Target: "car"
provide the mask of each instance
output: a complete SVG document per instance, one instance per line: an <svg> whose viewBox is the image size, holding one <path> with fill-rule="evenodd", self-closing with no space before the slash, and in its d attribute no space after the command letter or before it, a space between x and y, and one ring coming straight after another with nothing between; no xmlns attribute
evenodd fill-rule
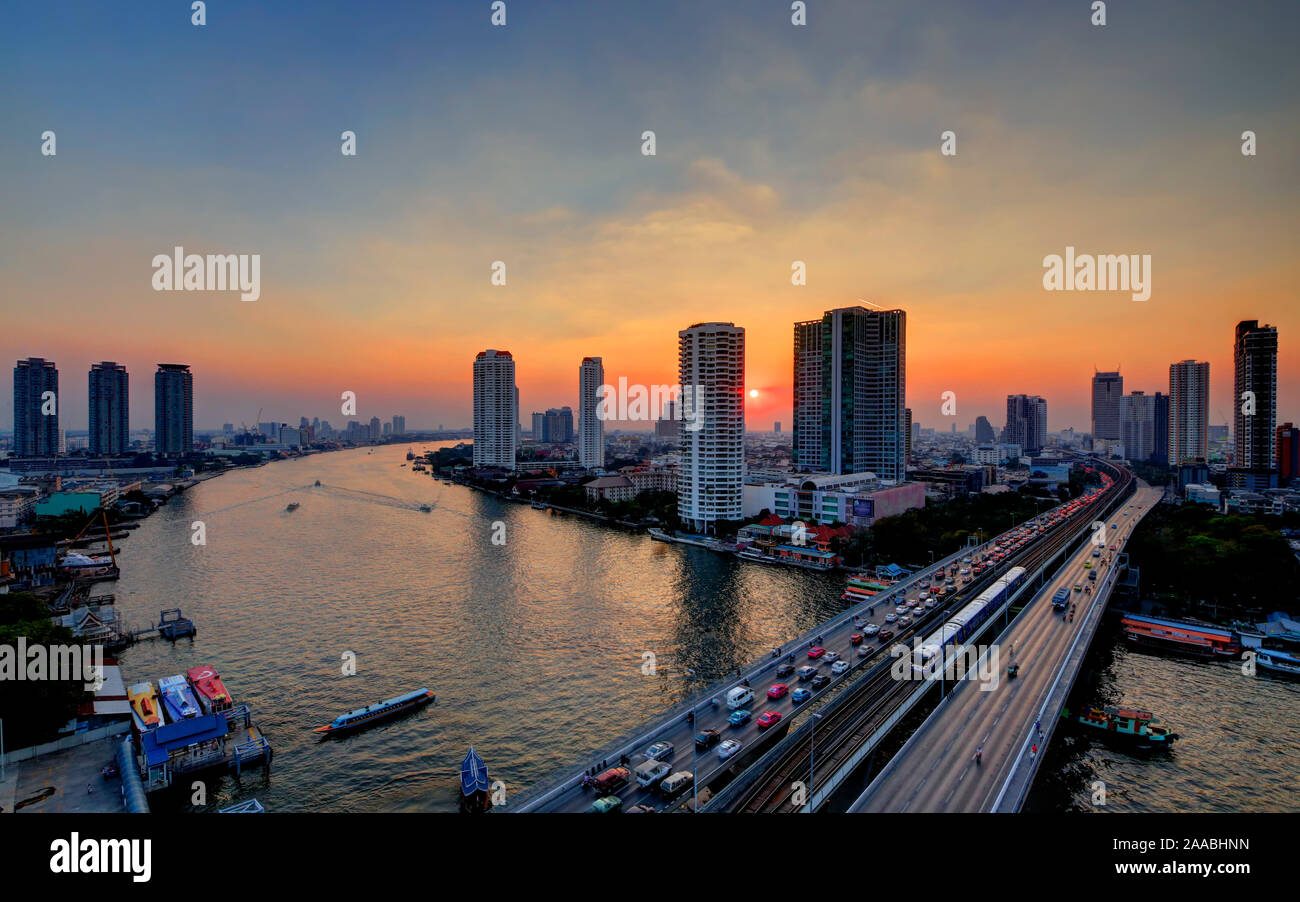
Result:
<svg viewBox="0 0 1300 902"><path fill-rule="evenodd" d="M850 666L848 662L841 660L833 663L831 669L833 674L838 675L847 671Z"/></svg>
<svg viewBox="0 0 1300 902"><path fill-rule="evenodd" d="M1082 584L1074 584L1073 589L1074 592L1082 592Z"/></svg>
<svg viewBox="0 0 1300 902"><path fill-rule="evenodd" d="M811 690L801 687L794 690L791 695L792 702L795 704L799 704L811 698L813 694Z"/></svg>
<svg viewBox="0 0 1300 902"><path fill-rule="evenodd" d="M713 729L707 729L699 732L695 737L695 744L697 749L702 750L706 750L717 744L720 740L720 735L718 731Z"/></svg>
<svg viewBox="0 0 1300 902"><path fill-rule="evenodd" d="M880 632L880 627L875 624L868 624L862 629L865 636L873 636Z"/></svg>
<svg viewBox="0 0 1300 902"><path fill-rule="evenodd" d="M820 658L826 653L826 649L821 646L814 646L808 649L807 655L809 658L816 659Z"/></svg>
<svg viewBox="0 0 1300 902"><path fill-rule="evenodd" d="M838 652L828 651L824 657L825 662L833 662L839 659L840 656Z"/></svg>
<svg viewBox="0 0 1300 902"><path fill-rule="evenodd" d="M894 613L900 616L906 613L910 609L906 604L902 604L896 606Z"/></svg>
<svg viewBox="0 0 1300 902"><path fill-rule="evenodd" d="M880 642L885 642L893 638L894 633L890 630L881 630L877 637Z"/></svg>
<svg viewBox="0 0 1300 902"><path fill-rule="evenodd" d="M817 674L817 668L812 666L805 666L798 669L798 680L802 682L809 680Z"/></svg>
<svg viewBox="0 0 1300 902"><path fill-rule="evenodd" d="M1084 564L1084 569L1091 569L1092 565L1092 561L1091 560L1087 560Z"/></svg>
<svg viewBox="0 0 1300 902"><path fill-rule="evenodd" d="M856 646L860 645L863 641L863 634L855 632L850 637L850 641L851 645Z"/></svg>
<svg viewBox="0 0 1300 902"><path fill-rule="evenodd" d="M898 618L897 623L900 627L910 625L912 621L910 616L905 615Z"/></svg>
<svg viewBox="0 0 1300 902"><path fill-rule="evenodd" d="M1101 556L1101 551L1098 547L1092 551L1092 557L1096 558Z"/></svg>
<svg viewBox="0 0 1300 902"><path fill-rule="evenodd" d="M777 700L785 696L788 692L788 686L783 683L775 683L767 691L768 699Z"/></svg>
<svg viewBox="0 0 1300 902"><path fill-rule="evenodd" d="M892 613L887 614L885 618L886 623L895 623L898 619L898 614L890 612Z"/></svg>
<svg viewBox="0 0 1300 902"><path fill-rule="evenodd" d="M869 658L879 650L879 646L873 646L863 645L858 647L858 655L865 658Z"/></svg>
<svg viewBox="0 0 1300 902"><path fill-rule="evenodd" d="M795 668L793 664L787 663L782 663L777 669L775 674L778 679L787 677L791 675L795 672Z"/></svg>
<svg viewBox="0 0 1300 902"><path fill-rule="evenodd" d="M926 601L924 606L927 610L932 609L936 606L936 602L933 598Z"/></svg>
<svg viewBox="0 0 1300 902"><path fill-rule="evenodd" d="M613 813L621 810L622 800L619 796L613 795L609 795L598 798L587 810L587 813Z"/></svg>
<svg viewBox="0 0 1300 902"><path fill-rule="evenodd" d="M717 755L720 760L726 760L735 755L742 748L742 744L739 740L733 739L725 739L718 747Z"/></svg>
<svg viewBox="0 0 1300 902"><path fill-rule="evenodd" d="M779 722L782 716L779 712L773 711L768 711L759 715L757 719L757 724L759 729L766 729L774 725Z"/></svg>
<svg viewBox="0 0 1300 902"><path fill-rule="evenodd" d="M751 712L746 709L739 709L731 713L728 719L729 724L734 727L740 727L749 722L752 716Z"/></svg>
<svg viewBox="0 0 1300 902"><path fill-rule="evenodd" d="M653 744L646 750L645 757L650 760L656 760L661 761L670 760L674 752L674 746L671 742L661 741Z"/></svg>
<svg viewBox="0 0 1300 902"><path fill-rule="evenodd" d="M823 674L819 674L811 680L811 685L814 690L820 690L831 683L830 677Z"/></svg>

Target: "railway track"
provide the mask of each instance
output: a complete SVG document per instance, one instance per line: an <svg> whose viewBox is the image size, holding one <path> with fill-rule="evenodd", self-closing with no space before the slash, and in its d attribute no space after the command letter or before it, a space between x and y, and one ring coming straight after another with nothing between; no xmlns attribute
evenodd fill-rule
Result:
<svg viewBox="0 0 1300 902"><path fill-rule="evenodd" d="M818 718L815 765L827 774L834 774L844 760L851 756L873 731L879 728L916 688L913 684L892 679L890 663L883 661L846 690L848 698ZM1000 575L1019 565L1030 573L1062 551L1083 521L1092 522L1118 499L1126 497L1135 480L1131 472L1110 466L1114 473L1112 485L1090 506L1078 511L1038 542L1006 560L1004 569L991 571L956 593L952 601L896 637L890 645L904 644L914 635L933 628L967 604ZM745 789L727 806L729 811L748 813L797 811L804 803L794 804L795 784L811 777L808 793L817 780L812 768L810 744L801 742L794 744L767 766L765 775Z"/></svg>

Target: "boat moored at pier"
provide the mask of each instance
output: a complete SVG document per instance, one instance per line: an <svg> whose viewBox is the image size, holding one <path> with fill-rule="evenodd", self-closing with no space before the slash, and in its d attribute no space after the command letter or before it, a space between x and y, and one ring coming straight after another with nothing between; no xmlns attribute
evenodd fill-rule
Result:
<svg viewBox="0 0 1300 902"><path fill-rule="evenodd" d="M206 666L198 666L187 671L187 676L205 713L211 713L229 710L233 707L233 702L217 671L213 668Z"/></svg>
<svg viewBox="0 0 1300 902"><path fill-rule="evenodd" d="M131 707L133 723L138 731L142 733L158 728L163 723L158 704L158 700L153 684L149 682L142 682L130 686L127 690L127 696Z"/></svg>
<svg viewBox="0 0 1300 902"><path fill-rule="evenodd" d="M180 674L159 679L158 685L164 713L171 724L182 720L197 717L202 713L199 705L185 677Z"/></svg>

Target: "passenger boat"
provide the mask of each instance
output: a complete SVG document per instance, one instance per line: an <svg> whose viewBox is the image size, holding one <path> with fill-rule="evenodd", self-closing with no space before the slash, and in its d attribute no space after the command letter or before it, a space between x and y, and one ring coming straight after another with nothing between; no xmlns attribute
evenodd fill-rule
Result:
<svg viewBox="0 0 1300 902"><path fill-rule="evenodd" d="M1258 666L1270 671L1295 676L1300 676L1300 658L1288 653L1272 649L1255 649L1255 661Z"/></svg>
<svg viewBox="0 0 1300 902"><path fill-rule="evenodd" d="M1166 728L1150 725L1155 718L1151 713L1131 708L1108 706L1103 709L1087 706L1075 718L1075 722L1105 733L1107 738L1118 740L1135 745L1140 748L1168 748L1179 736Z"/></svg>
<svg viewBox="0 0 1300 902"><path fill-rule="evenodd" d="M1203 658L1226 657L1236 657L1241 651L1241 645L1231 630L1204 623L1155 617L1130 613L1123 615L1121 623L1126 639L1134 644Z"/></svg>
<svg viewBox="0 0 1300 902"><path fill-rule="evenodd" d="M187 676L205 713L213 713L228 710L233 707L233 701L216 670L205 665L187 670Z"/></svg>
<svg viewBox="0 0 1300 902"><path fill-rule="evenodd" d="M127 695L132 711L132 717L136 728L139 732L143 733L156 728L162 725L162 719L159 712L157 696L153 685L149 681L130 686L127 690Z"/></svg>
<svg viewBox="0 0 1300 902"><path fill-rule="evenodd" d="M486 764L471 746L461 766L461 779L462 797L459 808L462 813L484 813L492 807L490 791L490 781Z"/></svg>
<svg viewBox="0 0 1300 902"><path fill-rule="evenodd" d="M398 714L421 706L435 699L435 694L425 687L396 697L342 714L329 724L315 729L316 733L335 734L367 726Z"/></svg>
<svg viewBox="0 0 1300 902"><path fill-rule="evenodd" d="M169 722L173 723L200 716L201 710L189 685L184 676L176 675L160 679L158 684L162 702L162 707Z"/></svg>

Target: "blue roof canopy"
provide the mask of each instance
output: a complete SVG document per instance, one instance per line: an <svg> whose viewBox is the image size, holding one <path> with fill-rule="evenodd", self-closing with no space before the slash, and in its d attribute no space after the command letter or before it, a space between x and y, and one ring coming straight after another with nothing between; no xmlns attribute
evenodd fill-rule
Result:
<svg viewBox="0 0 1300 902"><path fill-rule="evenodd" d="M152 766L164 763L168 760L171 751L197 743L220 738L226 735L228 731L226 719L223 713L214 713L198 717L186 719L179 722L165 725L144 734L142 744L148 764Z"/></svg>

